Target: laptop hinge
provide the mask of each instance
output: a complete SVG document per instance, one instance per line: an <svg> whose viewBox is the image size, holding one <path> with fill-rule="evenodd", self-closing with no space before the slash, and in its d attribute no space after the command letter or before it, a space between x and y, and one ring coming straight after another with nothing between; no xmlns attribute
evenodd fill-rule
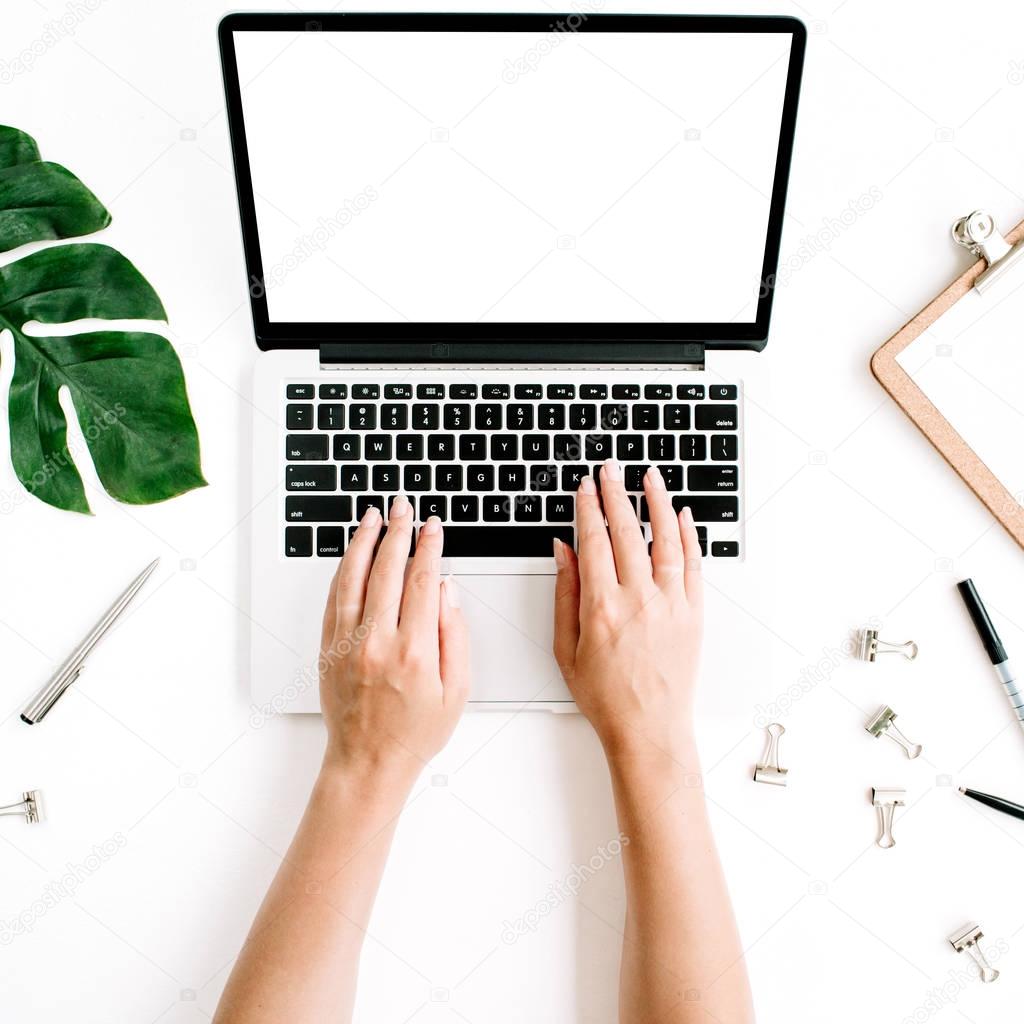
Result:
<svg viewBox="0 0 1024 1024"><path fill-rule="evenodd" d="M668 342L633 340L542 343L517 341L509 342L331 342L322 343L319 347L321 365L353 364L362 365L398 364L511 364L541 365L545 363L562 366L574 364L639 366L648 365L678 365L680 369L704 370L705 366L705 345L701 342Z"/></svg>

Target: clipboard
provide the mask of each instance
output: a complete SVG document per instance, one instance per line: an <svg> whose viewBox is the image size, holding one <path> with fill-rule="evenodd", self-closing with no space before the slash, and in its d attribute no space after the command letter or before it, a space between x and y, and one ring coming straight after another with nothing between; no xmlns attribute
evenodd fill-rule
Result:
<svg viewBox="0 0 1024 1024"><path fill-rule="evenodd" d="M983 294L1008 275L1024 277L1024 221L1019 222L1004 238L997 230L992 217L983 211L976 211L954 223L952 230L954 240L980 258L873 354L870 365L875 378L1020 546L1024 548L1024 505L1010 491L926 394L898 359L913 342L939 322L960 300L974 291Z"/></svg>

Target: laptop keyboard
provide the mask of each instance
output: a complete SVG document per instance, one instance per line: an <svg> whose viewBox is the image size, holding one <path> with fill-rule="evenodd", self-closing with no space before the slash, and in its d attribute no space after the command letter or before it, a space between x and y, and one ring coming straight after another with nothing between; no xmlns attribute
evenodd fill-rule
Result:
<svg viewBox="0 0 1024 1024"><path fill-rule="evenodd" d="M691 506L704 554L727 559L741 554L738 539L715 539L715 531L732 535L739 520L739 399L736 385L513 383L285 383L284 555L293 558L339 558L366 508L374 505L387 517L391 502L400 492L410 499L418 523L435 514L445 524L445 557L551 556L554 536L574 545L575 494L582 476L592 473L600 486L598 470L607 458L622 463L625 485L642 524L650 522L642 482L648 465L659 466L676 510Z"/></svg>

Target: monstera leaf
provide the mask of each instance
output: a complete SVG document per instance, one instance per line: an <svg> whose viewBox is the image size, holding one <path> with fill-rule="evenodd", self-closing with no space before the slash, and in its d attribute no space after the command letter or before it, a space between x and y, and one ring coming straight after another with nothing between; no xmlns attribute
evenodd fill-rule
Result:
<svg viewBox="0 0 1024 1024"><path fill-rule="evenodd" d="M67 510L89 513L85 490L67 443L67 423L58 395L66 387L100 481L113 498L135 504L158 502L205 484L200 467L198 439L180 363L168 340L159 334L113 330L47 337L44 326L94 318L166 321L164 308L150 284L122 254L102 244L82 243L47 247L0 268L0 329L12 332L15 364L8 403L12 461L19 479L30 492L48 504ZM72 237L100 230L110 222L110 215L92 193L64 167L41 161L35 141L16 129L0 126L0 253L30 242Z"/></svg>

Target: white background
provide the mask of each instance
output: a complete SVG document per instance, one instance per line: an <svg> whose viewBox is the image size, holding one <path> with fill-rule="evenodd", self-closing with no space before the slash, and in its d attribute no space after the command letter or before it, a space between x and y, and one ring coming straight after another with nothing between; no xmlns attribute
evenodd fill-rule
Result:
<svg viewBox="0 0 1024 1024"><path fill-rule="evenodd" d="M747 383L748 443L760 467L743 574L708 578L714 634L699 704L707 793L734 898L762 1022L1004 1022L1018 1014L1024 992L1024 898L1017 884L1024 825L960 801L953 787L962 782L1021 800L1024 745L953 589L958 577L974 575L1011 653L1024 658L1021 553L869 377L868 355L967 264L947 238L952 218L984 204L1005 228L1022 216L1024 17L1002 2L887 4L863 0L811 4L771 10L804 16L811 32L772 340L765 354L715 362ZM112 208L115 223L105 237L138 263L165 299L199 423L208 488L156 508L119 508L91 489L95 518L72 517L20 498L6 459L0 472L6 514L0 519L0 642L3 654L0 774L5 799L34 786L48 794L52 819L41 827L0 821L0 921L13 919L101 843L120 833L125 845L0 951L0 1006L11 1021L191 1024L209 1019L255 908L287 845L317 766L323 732L316 718L250 723L246 659L247 619L248 383L254 358L215 43L216 4L107 1L11 79L11 63L66 7L30 0L5 6L0 54L4 118L36 134L46 156L71 166ZM467 718L404 814L366 946L359 1012L363 1022L613 1022L623 904L619 869L609 864L514 945L501 943L502 923L522 916L616 833L603 762L587 724L577 717L485 715ZM163 565L143 599L48 721L30 730L15 713L117 589L157 553ZM754 786L748 776L764 742L757 716L792 688L801 696L781 714L789 789ZM918 662L854 663L840 653L849 629L875 617L894 640L918 639ZM982 923L1003 975L993 986L956 980L965 965L944 937L969 919ZM897 816L895 850L876 849L869 786L906 785L910 806ZM861 726L884 700L925 754L913 764ZM741 673L723 640L771 649L771 668ZM950 1001L929 1010L929 992L945 983Z"/></svg>

